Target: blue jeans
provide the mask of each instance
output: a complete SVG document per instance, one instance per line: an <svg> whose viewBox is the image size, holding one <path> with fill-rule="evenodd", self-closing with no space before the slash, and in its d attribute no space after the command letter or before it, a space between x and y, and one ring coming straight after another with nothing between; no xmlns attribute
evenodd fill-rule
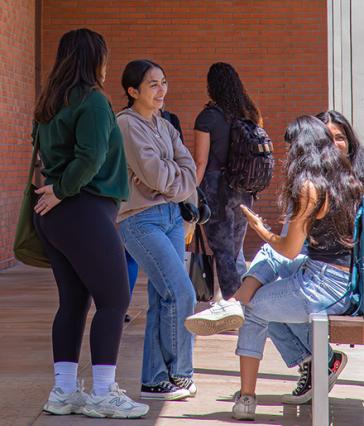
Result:
<svg viewBox="0 0 364 426"><path fill-rule="evenodd" d="M312 329L311 324L307 323L301 324L296 324L292 323L288 324L284 323L270 322L268 328L268 334L274 344L281 355L286 364L290 368L296 366L301 363L306 359L311 356L312 346ZM289 222L288 219L283 225L281 233L281 237L287 235ZM333 352L331 346L328 344L328 351L329 359L331 359ZM301 251L301 254L307 254L306 242ZM280 276L284 274L284 270L279 272ZM279 257L277 257L278 262Z"/></svg>
<svg viewBox="0 0 364 426"><path fill-rule="evenodd" d="M312 350L312 341L311 324L307 323L297 324L292 323L288 324L286 323L270 322L268 326L268 334L274 344L288 367L290 368L298 365L311 356ZM329 361L333 354L330 344L328 347Z"/></svg>
<svg viewBox="0 0 364 426"><path fill-rule="evenodd" d="M244 275L247 271L247 267L245 258L243 250L243 248L242 247L239 251L236 261L236 267L237 271L241 278L243 278Z"/></svg>
<svg viewBox="0 0 364 426"><path fill-rule="evenodd" d="M184 319L193 313L196 302L195 291L184 266L184 227L178 204L174 203L167 203L154 206L125 219L120 225L120 234L128 251L148 276L148 290L149 308L147 314L145 335L142 374L142 384L149 386L155 385L172 377L191 377L193 373L192 359L193 349L193 337L184 326Z"/></svg>
<svg viewBox="0 0 364 426"><path fill-rule="evenodd" d="M128 276L129 282L130 291L130 295L131 297L135 286L138 274L139 268L137 263L127 250L125 250L126 259L127 263Z"/></svg>
<svg viewBox="0 0 364 426"><path fill-rule="evenodd" d="M342 314L347 310L350 304L350 299L348 295L339 300L347 291L349 283L349 273L336 268L323 262L312 260L303 254L292 260L282 257L267 244L265 244L254 259L249 270L245 276L251 276L257 279L262 285L245 309L245 323L240 330L236 354L242 356L247 356L262 359L264 347L268 332L268 326L270 322L288 323L308 323L310 313L325 311L329 314Z"/></svg>

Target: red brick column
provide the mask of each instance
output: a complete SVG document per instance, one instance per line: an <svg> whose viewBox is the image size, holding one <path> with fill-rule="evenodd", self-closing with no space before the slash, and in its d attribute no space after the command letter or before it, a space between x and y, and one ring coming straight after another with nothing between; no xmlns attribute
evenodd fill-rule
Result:
<svg viewBox="0 0 364 426"><path fill-rule="evenodd" d="M0 0L0 269L14 264L12 247L17 216L29 164L31 147L30 140L31 123L35 92L34 34L35 26L35 0L14 0L10 1Z"/></svg>

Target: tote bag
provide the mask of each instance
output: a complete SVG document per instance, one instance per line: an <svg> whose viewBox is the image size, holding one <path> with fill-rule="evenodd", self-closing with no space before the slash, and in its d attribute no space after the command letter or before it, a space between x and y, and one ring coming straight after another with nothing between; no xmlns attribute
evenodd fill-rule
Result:
<svg viewBox="0 0 364 426"><path fill-rule="evenodd" d="M207 255L200 225L196 225L195 238L195 253L186 252L186 258L185 256L186 267L195 290L197 301L201 301L206 302L211 300L214 295L214 260L212 255Z"/></svg>
<svg viewBox="0 0 364 426"><path fill-rule="evenodd" d="M42 244L34 227L33 218L34 207L38 198L34 192L36 188L32 183L36 159L39 148L39 125L36 130L36 134L30 168L27 183L25 188L17 225L15 238L13 248L16 259L27 265L38 267L50 267L50 262L44 251Z"/></svg>

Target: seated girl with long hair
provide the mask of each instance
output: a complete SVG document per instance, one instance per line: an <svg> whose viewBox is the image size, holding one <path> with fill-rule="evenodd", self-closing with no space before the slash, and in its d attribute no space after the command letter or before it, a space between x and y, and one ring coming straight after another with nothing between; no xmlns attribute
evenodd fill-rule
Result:
<svg viewBox="0 0 364 426"><path fill-rule="evenodd" d="M233 407L233 416L239 420L255 419L256 400L255 391L259 366L268 332L268 322L303 323L308 322L310 313L325 311L329 314L343 314L350 305L350 295L347 293L354 221L355 214L364 188L353 172L350 161L335 147L332 134L320 120L311 116L301 116L288 126L285 139L290 142L280 203L283 212L291 212L287 236L276 235L266 228L261 218L242 205L243 211L251 228L267 243L254 259L235 298L228 300L218 319L215 311L211 317L209 309L186 319L186 327L197 334L211 334L229 329L232 322L243 324L244 315L239 302L245 305L245 324L240 330L236 353L240 356L241 386L240 397ZM303 244L308 240L307 255L300 254ZM282 256L287 259L282 269Z"/></svg>
<svg viewBox="0 0 364 426"><path fill-rule="evenodd" d="M312 360L311 356L312 352L312 336L310 323L300 324L270 322L268 329L269 336L289 368L298 366L299 377L296 386L290 394L286 394L282 396L282 402L286 404L304 404L310 401L312 397ZM335 146L341 153L349 159L354 173L359 180L364 184L364 147L360 142L353 128L347 119L340 112L333 110L318 113L316 117L324 123L332 133ZM329 391L332 389L346 365L347 361L347 355L343 352L329 346L328 360L329 380ZM282 265L286 259L282 258Z"/></svg>

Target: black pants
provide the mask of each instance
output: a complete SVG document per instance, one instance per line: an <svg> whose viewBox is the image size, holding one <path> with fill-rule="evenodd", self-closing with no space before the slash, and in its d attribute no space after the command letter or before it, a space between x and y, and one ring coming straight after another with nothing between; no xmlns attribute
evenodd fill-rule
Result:
<svg viewBox="0 0 364 426"><path fill-rule="evenodd" d="M201 183L201 188L204 192L211 210L211 218L205 225L205 231L209 245L215 257L217 273L221 292L225 299L232 297L241 285L241 277L237 270L236 262L239 252L242 248L247 228L247 221L240 208L240 204L244 204L251 208L254 199L250 193L239 193L223 186L224 182L221 181L221 171L214 171L206 173Z"/></svg>
<svg viewBox="0 0 364 426"><path fill-rule="evenodd" d="M117 207L111 199L93 195L83 191L78 195L65 199L45 216L34 214L34 223L50 260L59 292L59 308L53 321L53 347L54 361L78 362L86 318L92 298L96 307L96 312L93 318L90 333L90 340L92 364L116 365L124 317L129 304L129 289L124 249L114 225Z"/></svg>

